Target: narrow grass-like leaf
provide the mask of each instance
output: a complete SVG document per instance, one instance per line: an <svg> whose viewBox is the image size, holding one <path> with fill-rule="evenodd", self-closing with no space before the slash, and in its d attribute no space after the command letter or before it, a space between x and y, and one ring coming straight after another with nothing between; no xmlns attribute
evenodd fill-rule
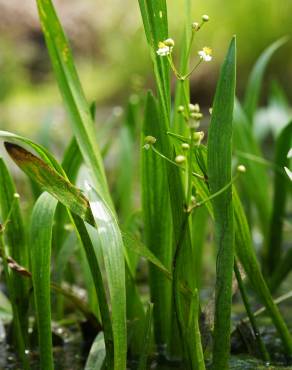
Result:
<svg viewBox="0 0 292 370"><path fill-rule="evenodd" d="M124 121L119 134L119 159L117 165L117 172L116 176L117 180L113 196L117 211L117 212L122 223L126 222L133 211L133 187L135 176L135 164L136 166L135 157L135 146L137 118L137 108L140 102L130 98L125 113Z"/></svg>
<svg viewBox="0 0 292 370"><path fill-rule="evenodd" d="M40 359L40 368L50 370L54 368L53 362L52 345L51 320L50 284L50 262L51 252L52 230L55 210L57 205L57 200L47 193L43 193L35 204L31 220L30 237L31 259L32 277L34 293L36 313L38 328L39 341Z"/></svg>
<svg viewBox="0 0 292 370"><path fill-rule="evenodd" d="M150 251L162 262L167 269L171 270L172 252L171 219L170 203L167 177L166 163L151 150L142 149L142 195L143 213L145 233L145 242ZM156 342L160 347L169 342L169 338L171 323L171 284L154 265L149 265L149 277L151 293L151 299L154 304L153 312L154 328ZM157 103L151 93L148 93L145 111L145 119L143 127L143 135L142 140L149 135L159 136L159 130L158 126L159 118ZM157 144L160 147L159 141Z"/></svg>
<svg viewBox="0 0 292 370"><path fill-rule="evenodd" d="M185 100L189 98L189 80L183 81L185 82L179 81L176 82L175 99L173 117L172 125L174 132L181 134L186 134L188 129L184 118L182 114L178 112L178 107L181 105L185 106L186 102ZM185 20L185 27L183 35L183 40L182 45L180 65L180 74L185 75L188 73L189 63L191 52L190 48L191 46L191 38L194 37L194 33L192 33L192 29L191 24L192 24L191 15L191 0L184 0Z"/></svg>
<svg viewBox="0 0 292 370"><path fill-rule="evenodd" d="M249 207L252 201L254 203L259 219L259 221L263 235L266 235L268 231L270 214L270 206L268 188L269 190L269 181L266 168L262 164L249 160L246 158L240 157L240 163L244 165L247 169L246 175L241 178L240 181L242 183L243 189L246 194L246 206ZM233 146L235 151L237 150L257 157L262 158L261 150L253 134L252 129L244 112L241 107L240 103L236 101L234 112L233 133L234 133L233 140L234 144Z"/></svg>
<svg viewBox="0 0 292 370"><path fill-rule="evenodd" d="M79 189L78 189L56 171L40 159L28 151L18 145L5 142L5 146L8 153L18 166L30 177L34 179L41 186L43 190L47 191L51 194L67 207L74 213L79 215L83 219L89 223L94 225L94 222L87 199L86 198Z"/></svg>
<svg viewBox="0 0 292 370"><path fill-rule="evenodd" d="M269 273L272 274L278 265L282 255L282 245L283 223L287 201L288 190L291 185L289 178L284 174L284 167L288 167L289 161L286 154L288 153L292 143L292 122L290 122L282 131L276 141L275 156L274 162L278 169L280 170L275 172L274 179L274 187L273 208L270 222L268 246L267 265Z"/></svg>
<svg viewBox="0 0 292 370"><path fill-rule="evenodd" d="M244 268L253 287L263 303L266 307L281 338L287 354L291 355L292 351L292 338L288 328L284 321L282 316L277 306L274 302L270 292L264 279L258 262L256 257L248 225L244 211L237 193L234 188L233 193L234 213L235 217L236 229L235 238L236 252L240 261Z"/></svg>
<svg viewBox="0 0 292 370"><path fill-rule="evenodd" d="M138 370L146 370L147 368L147 359L149 354L151 342L152 325L153 311L153 303L149 303L148 305L145 323L144 336L143 334L144 341L143 350L140 356L138 367Z"/></svg>
<svg viewBox="0 0 292 370"><path fill-rule="evenodd" d="M105 175L100 152L98 146L95 132L88 104L85 98L74 64L70 48L52 3L51 0L37 0L39 14L49 53L56 77L68 111L71 119L72 128L76 139L85 162L91 171L91 175L100 197L99 202L103 201L102 207L106 209L110 208L111 211L108 216L109 225L116 225L111 230L111 237L122 240L113 208L113 204L109 192ZM127 340L126 339L126 314L125 273L123 255L123 243L113 244L118 247L116 250L108 249L112 252L107 254L106 264L108 273L109 286L112 297L112 316L114 343L114 369L124 369L126 365ZM117 256L122 257L117 264ZM119 297L117 297L117 290L119 290ZM104 248L103 242L101 243Z"/></svg>
<svg viewBox="0 0 292 370"><path fill-rule="evenodd" d="M260 91L265 71L268 64L271 58L277 49L287 42L287 37L283 37L272 44L265 50L259 58L254 67L249 77L244 100L244 109L249 119L251 124L252 124L254 114L257 107L260 95Z"/></svg>
<svg viewBox="0 0 292 370"><path fill-rule="evenodd" d="M2 220L5 221L9 215L9 221L5 229L5 239L7 247L7 254L11 257L20 265L27 268L29 267L29 258L25 230L19 203L19 199L15 197L16 189L12 178L2 158L0 158L0 212ZM21 324L23 339L27 346L28 324L29 287L29 283L27 279L15 273L11 272L11 276L14 293L13 294L16 301L12 303L15 304L18 312L19 320ZM9 212L13 206L12 213Z"/></svg>
<svg viewBox="0 0 292 370"><path fill-rule="evenodd" d="M113 324L111 323L111 319L105 291L104 284L98 259L90 236L82 219L78 216L71 214L71 218L77 232L77 235L81 242L85 251L92 276L96 292L98 298L102 321L104 333L106 352L106 366L110 369L118 369L118 365L124 360L123 356L116 358L120 353L119 348L115 348L116 341L115 341L113 335L117 336L117 332L113 332ZM112 318L112 323L120 322L119 318ZM121 342L124 338L121 334L120 338ZM101 227L99 223L97 227ZM111 282L109 282L110 286Z"/></svg>
<svg viewBox="0 0 292 370"><path fill-rule="evenodd" d="M126 299L125 292L125 269L122 238L117 224L111 210L105 204L97 192L90 186L87 190L91 208L97 228L100 244L102 251L108 281L112 315L112 323L114 347L114 368L118 370L126 368L126 351L127 345L125 333L126 331L126 307L125 303Z"/></svg>
<svg viewBox="0 0 292 370"><path fill-rule="evenodd" d="M93 124L88 103L85 97L75 68L71 51L67 40L52 3L51 0L37 0L38 10L47 46L56 77L61 92L72 123L72 128L85 162L89 167L93 179L98 190L111 207L112 204L109 194L101 157L96 138L96 135Z"/></svg>
<svg viewBox="0 0 292 370"><path fill-rule="evenodd" d="M159 42L165 40L168 36L167 6L165 0L139 0L139 4L147 40L148 44L149 44L151 57L154 65L154 72L155 74L158 92L160 102L161 102L164 119L169 120L170 106L170 94L169 71L168 59L159 57L156 52Z"/></svg>
<svg viewBox="0 0 292 370"><path fill-rule="evenodd" d="M230 347L230 323L232 288L232 278L234 258L234 231L232 197L231 187L213 200L215 227L215 239L218 250L217 254L216 277L216 301L214 331L213 364L214 369L227 369ZM236 73L236 41L233 37L228 53L221 71L219 82L216 91L208 140L208 173L210 190L211 194L215 193L226 185L231 181L232 126Z"/></svg>

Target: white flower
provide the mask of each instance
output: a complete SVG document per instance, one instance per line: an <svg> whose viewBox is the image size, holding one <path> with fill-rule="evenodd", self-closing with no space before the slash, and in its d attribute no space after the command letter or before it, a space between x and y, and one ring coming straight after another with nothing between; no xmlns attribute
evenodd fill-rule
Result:
<svg viewBox="0 0 292 370"><path fill-rule="evenodd" d="M201 51L198 52L198 54L202 60L206 62L210 62L212 59L212 49L208 47L204 47Z"/></svg>
<svg viewBox="0 0 292 370"><path fill-rule="evenodd" d="M172 47L169 43L167 46L165 42L159 42L158 46L158 50L156 51L159 56L166 56L170 54L172 52L173 46Z"/></svg>

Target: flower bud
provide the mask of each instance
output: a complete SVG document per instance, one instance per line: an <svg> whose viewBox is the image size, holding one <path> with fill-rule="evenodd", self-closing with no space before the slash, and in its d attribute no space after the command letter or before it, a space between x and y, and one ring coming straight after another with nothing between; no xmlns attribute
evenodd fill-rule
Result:
<svg viewBox="0 0 292 370"><path fill-rule="evenodd" d="M175 44L173 39L169 38L163 41L164 45L168 46L169 47L174 47Z"/></svg>
<svg viewBox="0 0 292 370"><path fill-rule="evenodd" d="M14 198L19 199L20 197L21 196L17 193L14 193L13 197L14 195Z"/></svg>
<svg viewBox="0 0 292 370"><path fill-rule="evenodd" d="M203 140L204 136L204 132L202 131L198 132L194 132L193 135L193 139L196 145L200 145L202 140Z"/></svg>
<svg viewBox="0 0 292 370"><path fill-rule="evenodd" d="M246 171L246 167L243 165L238 165L237 167L237 171L241 173L245 173Z"/></svg>
<svg viewBox="0 0 292 370"><path fill-rule="evenodd" d="M200 28L200 24L197 22L193 22L192 24L192 28L194 31L198 31Z"/></svg>
<svg viewBox="0 0 292 370"><path fill-rule="evenodd" d="M190 146L188 143L182 143L181 146L183 150L184 151L185 151L189 150Z"/></svg>
<svg viewBox="0 0 292 370"><path fill-rule="evenodd" d="M198 112L192 112L191 114L190 112L190 117L195 120L198 121L201 119L202 119L203 115L202 113Z"/></svg>
<svg viewBox="0 0 292 370"><path fill-rule="evenodd" d="M178 108L178 113L182 113L184 110L184 106L180 105Z"/></svg>
<svg viewBox="0 0 292 370"><path fill-rule="evenodd" d="M203 15L202 18L203 22L208 22L209 20L209 16L207 15Z"/></svg>
<svg viewBox="0 0 292 370"><path fill-rule="evenodd" d="M189 108L190 112L200 113L198 112L200 112L200 108L199 104L189 104Z"/></svg>
<svg viewBox="0 0 292 370"><path fill-rule="evenodd" d="M185 162L186 161L186 157L182 155L178 155L177 157L176 155L175 161L177 164L181 164Z"/></svg>
<svg viewBox="0 0 292 370"><path fill-rule="evenodd" d="M146 136L144 140L145 144L150 144L148 145L156 144L154 143L158 140L154 137L152 136Z"/></svg>

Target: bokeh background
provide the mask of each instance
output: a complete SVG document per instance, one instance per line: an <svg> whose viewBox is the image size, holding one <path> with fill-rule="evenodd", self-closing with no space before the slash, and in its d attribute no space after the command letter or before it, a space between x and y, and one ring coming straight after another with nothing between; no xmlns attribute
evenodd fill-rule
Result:
<svg viewBox="0 0 292 370"><path fill-rule="evenodd" d="M153 86L151 65L143 31L137 0L55 0L54 3L71 42L81 80L88 99L97 102L97 120L106 120L110 114L119 115L129 97L142 89ZM34 0L0 0L0 128L28 135L36 139L40 135L47 138L47 143L62 149L68 140L69 127L63 109L60 96L53 76L41 32ZM272 42L282 36L291 34L292 0L224 0L193 1L192 14L193 21L199 20L202 14L208 14L211 20L198 35L194 52L206 44L214 49L214 62L202 66L192 79L192 98L205 106L211 105L219 68L232 35L237 33L238 41L238 95L242 96L248 75L259 54ZM276 79L282 84L288 96L292 99L292 41L290 40L274 57L268 71L262 101L263 105L272 79ZM168 0L170 29L169 35L176 40L175 57L179 52L179 43L184 25L183 0Z"/></svg>

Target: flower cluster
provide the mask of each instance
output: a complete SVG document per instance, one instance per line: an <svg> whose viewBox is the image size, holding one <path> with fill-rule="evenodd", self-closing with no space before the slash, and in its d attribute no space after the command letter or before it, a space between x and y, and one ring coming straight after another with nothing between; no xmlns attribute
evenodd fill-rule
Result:
<svg viewBox="0 0 292 370"><path fill-rule="evenodd" d="M170 55L173 49L174 45L174 41L170 38L167 39L162 42L159 42L158 47L157 54L160 56L166 56Z"/></svg>
<svg viewBox="0 0 292 370"><path fill-rule="evenodd" d="M198 54L200 57L200 59L206 62L210 62L212 59L212 49L208 47L204 47L201 51L198 52Z"/></svg>

